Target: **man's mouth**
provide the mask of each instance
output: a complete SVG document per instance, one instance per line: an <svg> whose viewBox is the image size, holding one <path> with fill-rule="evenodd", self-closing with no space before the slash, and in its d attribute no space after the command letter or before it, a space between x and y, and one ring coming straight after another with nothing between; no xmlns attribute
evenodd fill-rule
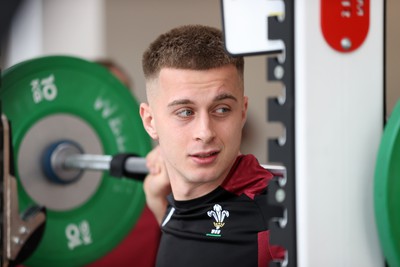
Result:
<svg viewBox="0 0 400 267"><path fill-rule="evenodd" d="M214 152L204 153L200 153L192 155L192 156L200 158L205 158L214 156L218 154L220 152L216 151L212 151Z"/></svg>

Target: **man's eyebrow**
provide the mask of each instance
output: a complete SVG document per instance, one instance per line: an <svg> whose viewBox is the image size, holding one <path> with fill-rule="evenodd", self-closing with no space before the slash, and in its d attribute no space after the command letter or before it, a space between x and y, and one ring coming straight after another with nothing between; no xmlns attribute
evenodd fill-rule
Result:
<svg viewBox="0 0 400 267"><path fill-rule="evenodd" d="M224 93L222 94L221 94L215 97L214 100L215 101L219 101L227 99L231 99L235 101L237 101L237 98L234 96L230 94Z"/></svg>
<svg viewBox="0 0 400 267"><path fill-rule="evenodd" d="M175 100L168 104L168 108L169 107L180 105L184 105L193 104L194 102L188 99L177 99L179 100Z"/></svg>
<svg viewBox="0 0 400 267"><path fill-rule="evenodd" d="M194 102L188 99L177 99L168 104L168 107L171 107L179 105L183 105L194 104ZM223 93L224 94L217 95L214 99L213 101L216 102L221 101L227 99L231 99L235 101L237 101L237 98L231 94Z"/></svg>

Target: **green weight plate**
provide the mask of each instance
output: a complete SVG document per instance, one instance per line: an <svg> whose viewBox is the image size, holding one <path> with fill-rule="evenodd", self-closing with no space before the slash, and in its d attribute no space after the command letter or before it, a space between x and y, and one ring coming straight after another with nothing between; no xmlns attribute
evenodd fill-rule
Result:
<svg viewBox="0 0 400 267"><path fill-rule="evenodd" d="M378 153L376 164L374 182L374 196L375 214L377 225L378 233L384 254L390 266L400 266L400 177L400 100L396 105L385 127Z"/></svg>
<svg viewBox="0 0 400 267"><path fill-rule="evenodd" d="M101 66L81 59L65 56L48 56L23 62L8 69L3 73L0 95L3 111L11 121L13 134L12 139L19 193L19 203L21 212L34 203L47 206L47 219L45 232L39 247L23 265L30 266L82 266L92 262L111 251L132 229L142 211L145 201L141 182L125 179L112 178L107 172L92 174L88 170L79 182L64 186L52 184L42 177L39 166L40 162L40 154L45 144L64 139L73 139L82 145L87 153L102 153L110 155L123 152L135 153L144 157L151 148L151 142L143 127L138 113L139 109L138 104L127 89L111 74Z"/></svg>

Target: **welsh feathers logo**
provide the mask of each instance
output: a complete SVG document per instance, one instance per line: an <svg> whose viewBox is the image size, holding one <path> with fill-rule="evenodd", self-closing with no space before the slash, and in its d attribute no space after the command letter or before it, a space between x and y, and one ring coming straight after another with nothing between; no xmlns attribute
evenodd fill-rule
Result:
<svg viewBox="0 0 400 267"><path fill-rule="evenodd" d="M214 220L213 224L215 228L213 229L211 229L211 233L207 233L206 235L208 236L219 237L221 236L221 229L225 224L224 219L227 217L229 217L229 211L225 210L223 210L221 206L219 204L215 204L213 207L213 210L208 211L207 214L210 217L214 219Z"/></svg>

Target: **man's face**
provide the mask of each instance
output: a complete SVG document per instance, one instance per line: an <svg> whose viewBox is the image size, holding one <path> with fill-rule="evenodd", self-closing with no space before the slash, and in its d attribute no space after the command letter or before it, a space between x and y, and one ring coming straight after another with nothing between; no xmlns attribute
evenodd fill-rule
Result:
<svg viewBox="0 0 400 267"><path fill-rule="evenodd" d="M202 71L174 69L168 68L162 69L157 80L151 83L148 93L149 106L141 104L141 114L146 129L152 138L159 141L161 149L172 185L175 181L190 186L195 186L209 183L219 185L227 175L239 152L242 128L246 120L247 104L247 98L243 94L242 84L236 69L233 65Z"/></svg>

